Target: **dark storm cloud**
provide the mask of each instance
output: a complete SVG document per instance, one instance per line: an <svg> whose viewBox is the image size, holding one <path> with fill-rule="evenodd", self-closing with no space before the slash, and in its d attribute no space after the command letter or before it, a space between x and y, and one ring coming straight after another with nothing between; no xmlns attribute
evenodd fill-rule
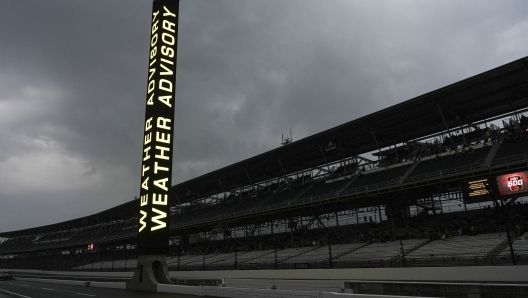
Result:
<svg viewBox="0 0 528 298"><path fill-rule="evenodd" d="M525 1L245 1L182 1L180 5L175 144L173 182L177 183L280 146L281 134L292 130L296 140L525 56L528 43L524 35L528 27L525 15L528 5ZM59 0L35 1L7 0L0 4L0 179L0 232L56 222L100 211L131 199L138 193L141 149L140 135L144 114L151 1L73 1Z"/></svg>

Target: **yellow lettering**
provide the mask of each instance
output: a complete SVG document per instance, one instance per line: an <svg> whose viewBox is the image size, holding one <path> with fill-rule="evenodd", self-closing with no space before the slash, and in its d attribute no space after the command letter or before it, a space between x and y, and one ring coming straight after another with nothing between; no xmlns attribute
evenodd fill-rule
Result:
<svg viewBox="0 0 528 298"><path fill-rule="evenodd" d="M157 127L161 129L171 130L170 129L172 128L166 124L169 123L170 126L171 120L172 119L162 117L158 117L157 120Z"/></svg>
<svg viewBox="0 0 528 298"><path fill-rule="evenodd" d="M169 156L166 156L165 153L166 151L170 151L170 149L166 147L158 146L156 146L156 149L161 151L159 155L155 155L155 158L167 160L169 160Z"/></svg>
<svg viewBox="0 0 528 298"><path fill-rule="evenodd" d="M166 217L166 213L155 208L151 208L153 209L151 210L159 215L157 216L152 217L152 222L156 223L159 225L152 227L151 226L151 231L157 230L166 227L166 223L165 223L159 220L162 219Z"/></svg>
<svg viewBox="0 0 528 298"><path fill-rule="evenodd" d="M164 43L170 45L174 45L175 41L175 39L173 35L168 33L162 33L162 39Z"/></svg>
<svg viewBox="0 0 528 298"><path fill-rule="evenodd" d="M160 89L168 92L172 92L173 88L172 82L166 79L161 79L159 83L159 87Z"/></svg>
<svg viewBox="0 0 528 298"><path fill-rule="evenodd" d="M154 171L155 174L159 173L158 172L158 170L163 171L168 171L169 169L170 168L166 167L159 166L158 162L155 162Z"/></svg>
<svg viewBox="0 0 528 298"><path fill-rule="evenodd" d="M158 29L158 20L156 20L152 25L151 34L154 34Z"/></svg>
<svg viewBox="0 0 528 298"><path fill-rule="evenodd" d="M165 143L170 144L170 135L169 133L157 132L156 133L156 141Z"/></svg>
<svg viewBox="0 0 528 298"><path fill-rule="evenodd" d="M142 187L143 189L148 190L148 183L149 177L147 177L142 183Z"/></svg>
<svg viewBox="0 0 528 298"><path fill-rule="evenodd" d="M165 5L164 7L165 13L164 11L163 16L169 16L176 17L176 15L168 10Z"/></svg>
<svg viewBox="0 0 528 298"><path fill-rule="evenodd" d="M144 149L144 151L145 157L144 155L143 161L145 161L149 159L150 158L149 151L151 148L150 146Z"/></svg>
<svg viewBox="0 0 528 298"><path fill-rule="evenodd" d="M154 185L166 191L168 191L168 189L166 185L167 181L168 183L168 178L164 178L162 179L156 180L154 181Z"/></svg>
<svg viewBox="0 0 528 298"><path fill-rule="evenodd" d="M145 172L149 170L149 167L144 165L142 165L142 178L144 176Z"/></svg>
<svg viewBox="0 0 528 298"><path fill-rule="evenodd" d="M170 102L171 98L172 100L172 96L170 95L166 95L168 96L159 96L158 99L160 101L169 107L173 107L172 106Z"/></svg>
<svg viewBox="0 0 528 298"><path fill-rule="evenodd" d="M153 197L153 204L158 205L167 205L168 195L164 194L166 195L159 194L161 195L156 195L154 192Z"/></svg>
<svg viewBox="0 0 528 298"><path fill-rule="evenodd" d="M146 145L150 143L151 141L152 136L152 132L151 132L147 134L146 133L144 140L144 145Z"/></svg>
<svg viewBox="0 0 528 298"><path fill-rule="evenodd" d="M148 194L141 196L141 206L143 206L147 205L148 201Z"/></svg>
<svg viewBox="0 0 528 298"><path fill-rule="evenodd" d="M163 28L164 29L173 33L175 33L175 28L174 30L175 25L176 24L167 20L163 20L162 26Z"/></svg>
<svg viewBox="0 0 528 298"><path fill-rule="evenodd" d="M151 117L145 121L145 131L147 131L151 129L152 127L151 121L153 120L153 117Z"/></svg>
<svg viewBox="0 0 528 298"><path fill-rule="evenodd" d="M146 219L147 213L145 211L141 210L140 211L141 215L143 215L140 220L139 222L141 225L140 229L139 227L139 232L141 232L146 226L146 222L144 222L145 217Z"/></svg>

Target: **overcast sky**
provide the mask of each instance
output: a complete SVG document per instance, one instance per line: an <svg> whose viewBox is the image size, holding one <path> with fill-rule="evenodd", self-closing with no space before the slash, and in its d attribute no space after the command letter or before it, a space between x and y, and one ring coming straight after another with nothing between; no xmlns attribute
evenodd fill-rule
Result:
<svg viewBox="0 0 528 298"><path fill-rule="evenodd" d="M181 0L180 8L173 185L280 146L281 135L292 129L294 141L528 55L528 0L429 1L247 0ZM49 224L95 213L128 201L139 195L140 181L142 127L146 94L151 0L0 0L0 231L9 231Z"/></svg>

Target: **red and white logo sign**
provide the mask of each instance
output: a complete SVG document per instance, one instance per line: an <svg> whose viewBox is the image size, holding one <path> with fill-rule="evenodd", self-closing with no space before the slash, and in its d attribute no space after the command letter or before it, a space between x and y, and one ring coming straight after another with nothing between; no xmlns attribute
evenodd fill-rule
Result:
<svg viewBox="0 0 528 298"><path fill-rule="evenodd" d="M511 191L519 191L523 189L523 185L524 185L522 177L518 175L514 175L516 176L511 176L507 178L507 182L508 186Z"/></svg>

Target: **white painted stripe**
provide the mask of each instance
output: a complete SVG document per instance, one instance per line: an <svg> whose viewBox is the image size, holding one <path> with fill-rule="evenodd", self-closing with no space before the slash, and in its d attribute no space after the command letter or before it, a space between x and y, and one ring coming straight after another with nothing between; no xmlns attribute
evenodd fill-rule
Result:
<svg viewBox="0 0 528 298"><path fill-rule="evenodd" d="M0 291L15 295L21 297L27 298L31 298L32 297L22 295L17 293L12 292L0 289Z"/></svg>
<svg viewBox="0 0 528 298"><path fill-rule="evenodd" d="M75 293L79 295L90 296L95 296L95 295L80 293Z"/></svg>
<svg viewBox="0 0 528 298"><path fill-rule="evenodd" d="M41 289L48 290L53 290L48 288L43 288Z"/></svg>

